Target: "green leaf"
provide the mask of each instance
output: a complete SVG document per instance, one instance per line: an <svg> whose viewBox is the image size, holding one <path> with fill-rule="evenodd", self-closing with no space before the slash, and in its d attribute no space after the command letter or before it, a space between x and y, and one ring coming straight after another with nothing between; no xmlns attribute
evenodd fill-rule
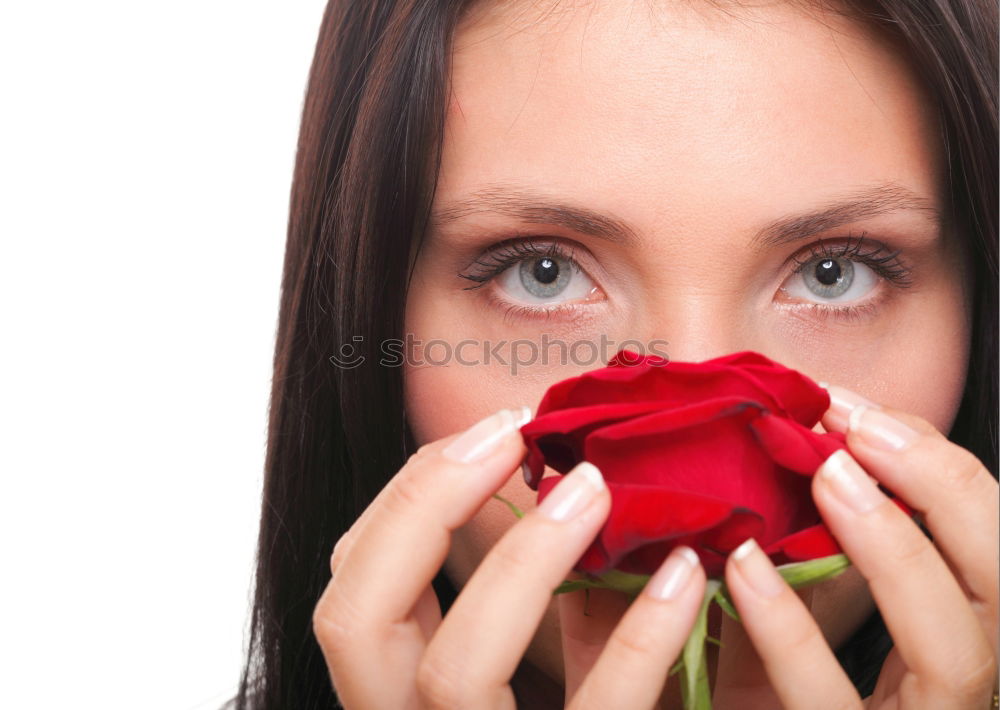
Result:
<svg viewBox="0 0 1000 710"><path fill-rule="evenodd" d="M682 670L684 666L683 657L682 657L673 665L668 673L668 676L672 676Z"/></svg>
<svg viewBox="0 0 1000 710"><path fill-rule="evenodd" d="M508 500L494 493L492 497L502 502L507 505L517 518L523 518L524 512L519 509L515 504Z"/></svg>
<svg viewBox="0 0 1000 710"><path fill-rule="evenodd" d="M848 568L851 564L849 559L843 553L830 556L802 562L782 565L777 567L778 572L790 586L797 589L836 577Z"/></svg>
<svg viewBox="0 0 1000 710"><path fill-rule="evenodd" d="M568 580L563 582L553 591L553 595L557 595L576 591L602 587L601 583L597 581L587 580Z"/></svg>
<svg viewBox="0 0 1000 710"><path fill-rule="evenodd" d="M725 584L722 583L715 595L714 600L726 614L738 622L741 621L739 614L732 602Z"/></svg>

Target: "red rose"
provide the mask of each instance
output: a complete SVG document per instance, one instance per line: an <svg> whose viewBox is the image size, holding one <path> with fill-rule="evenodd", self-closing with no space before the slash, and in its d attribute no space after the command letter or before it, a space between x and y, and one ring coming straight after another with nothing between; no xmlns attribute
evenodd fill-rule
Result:
<svg viewBox="0 0 1000 710"><path fill-rule="evenodd" d="M541 479L546 464L562 474L584 459L596 465L604 475L612 497L612 509L600 533L574 567L578 571L599 575L612 569L638 574L652 574L673 547L684 543L697 551L710 577L721 575L726 555L746 539L753 536L775 562L801 561L839 553L839 547L822 522L810 496L810 478L822 462L836 450L845 447L843 434L811 431L829 406L828 393L805 376L754 352L741 352L700 363L673 362L621 350L605 367L555 384L546 393L533 420L521 428L529 452L523 467L527 484L538 491L539 504L560 479L559 475Z"/></svg>

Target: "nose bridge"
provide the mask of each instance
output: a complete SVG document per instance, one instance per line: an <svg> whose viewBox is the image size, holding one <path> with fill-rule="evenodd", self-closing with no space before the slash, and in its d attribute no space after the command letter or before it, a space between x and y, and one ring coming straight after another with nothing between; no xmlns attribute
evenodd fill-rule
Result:
<svg viewBox="0 0 1000 710"><path fill-rule="evenodd" d="M739 309L723 297L698 296L683 293L658 299L646 317L644 331L647 343L654 341L659 342L658 352L666 352L670 360L698 362L746 349L753 349L751 332Z"/></svg>

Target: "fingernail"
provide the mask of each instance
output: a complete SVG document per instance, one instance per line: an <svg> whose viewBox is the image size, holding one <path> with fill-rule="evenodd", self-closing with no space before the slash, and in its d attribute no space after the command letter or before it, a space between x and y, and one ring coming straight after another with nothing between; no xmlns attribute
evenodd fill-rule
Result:
<svg viewBox="0 0 1000 710"><path fill-rule="evenodd" d="M865 442L876 448L892 451L899 451L910 445L918 438L919 434L910 427L887 413L862 405L857 407L851 412L848 422L848 430L857 432Z"/></svg>
<svg viewBox="0 0 1000 710"><path fill-rule="evenodd" d="M584 511L592 500L606 487L603 477L597 467L588 462L581 462L568 473L549 493L538 506L538 512L553 520L565 521Z"/></svg>
<svg viewBox="0 0 1000 710"><path fill-rule="evenodd" d="M827 458L818 470L816 475L829 485L836 498L856 513L866 513L881 504L886 498L869 475L862 469L844 449L840 449Z"/></svg>
<svg viewBox="0 0 1000 710"><path fill-rule="evenodd" d="M445 457L459 462L468 463L480 460L492 453L507 436L532 419L529 407L522 407L518 410L502 410L476 423L448 445L441 453Z"/></svg>
<svg viewBox="0 0 1000 710"><path fill-rule="evenodd" d="M687 585L695 568L699 563L699 557L690 547L680 546L673 550L663 565L656 571L647 584L645 590L654 598L664 600L675 599Z"/></svg>
<svg viewBox="0 0 1000 710"><path fill-rule="evenodd" d="M826 416L832 416L845 426L852 411L857 407L862 405L872 408L878 408L877 404L858 394L842 387L823 382L816 383L827 390L830 400L830 407Z"/></svg>
<svg viewBox="0 0 1000 710"><path fill-rule="evenodd" d="M741 575L751 588L759 595L766 598L772 598L780 594L787 585L774 566L753 538L749 538L731 553Z"/></svg>

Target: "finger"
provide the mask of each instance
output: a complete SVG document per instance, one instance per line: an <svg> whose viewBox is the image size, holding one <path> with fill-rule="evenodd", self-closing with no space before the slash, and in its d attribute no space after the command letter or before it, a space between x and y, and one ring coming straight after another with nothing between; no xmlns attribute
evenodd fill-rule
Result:
<svg viewBox="0 0 1000 710"><path fill-rule="evenodd" d="M387 496L396 495L389 485L385 485L357 519L335 544L330 560L331 574L334 573L339 564L346 555L355 539L360 535L364 527L371 518L373 511L379 508ZM452 441L461 436L462 432L441 439L434 445L444 448ZM521 411L518 415L525 419L529 416L527 412Z"/></svg>
<svg viewBox="0 0 1000 710"><path fill-rule="evenodd" d="M559 595L557 600L563 657L565 698L572 697L594 665L614 630L630 606L630 598L626 593L607 589L592 589Z"/></svg>
<svg viewBox="0 0 1000 710"><path fill-rule="evenodd" d="M802 601L781 577L754 540L750 538L731 554L726 565L726 582L747 634L754 646L782 706L788 710L810 710L817 707L817 698L822 698L822 707L841 708L862 708L861 699L827 643L822 632Z"/></svg>
<svg viewBox="0 0 1000 710"><path fill-rule="evenodd" d="M352 525L338 540L335 544L330 559L330 565L331 575L335 574L338 567L346 556L354 541L370 519L372 510L381 505L389 486L387 485L381 490Z"/></svg>
<svg viewBox="0 0 1000 710"><path fill-rule="evenodd" d="M527 451L517 431L527 417L503 410L478 423L453 440L441 440L422 446L393 478L380 495L380 502L372 507L362 535L358 535L340 567L338 593L351 598L362 617L390 623L402 619L441 566L446 556L452 531L467 522L510 475ZM383 578L388 570L396 570L392 585L376 585L370 581ZM461 460L465 451L482 456L469 462Z"/></svg>
<svg viewBox="0 0 1000 710"><path fill-rule="evenodd" d="M937 545L958 576L996 648L997 611L1000 602L997 581L1000 576L1000 557L995 553L1000 536L1000 513L997 502L1000 491L997 482L974 455L948 440L926 421L893 409L866 405L855 393L829 385L834 421L847 435L848 448L865 470L921 514Z"/></svg>
<svg viewBox="0 0 1000 710"><path fill-rule="evenodd" d="M418 689L432 707L492 707L510 694L509 683L551 600L552 593L593 540L610 511L610 495L599 471L591 464L583 461L562 479L538 505L501 537L465 584L428 646L417 677Z"/></svg>
<svg viewBox="0 0 1000 710"><path fill-rule="evenodd" d="M427 586L421 594L412 611L412 615L423 633L424 641L428 641L440 623L441 617L441 607L436 594L432 586ZM370 512L379 500L378 496L351 528L336 544L330 559L331 576L335 574L340 562L349 551L353 541L361 533L367 520L370 519ZM382 493L387 489L383 488Z"/></svg>
<svg viewBox="0 0 1000 710"><path fill-rule="evenodd" d="M338 540L335 544L331 555L330 562L331 575L335 574L336 570L365 526L372 517L372 512L381 506L386 497L395 493L390 490L390 485L386 484L351 526ZM457 434L445 438L441 440L445 445L461 434Z"/></svg>
<svg viewBox="0 0 1000 710"><path fill-rule="evenodd" d="M612 633L593 667L568 703L570 710L595 710L613 707L636 708L653 708L661 696L671 665L679 655L694 623L705 592L705 575L695 552L687 547L679 547L672 552L636 598Z"/></svg>
<svg viewBox="0 0 1000 710"><path fill-rule="evenodd" d="M485 419L458 436L423 446L389 482L375 504L370 505L367 522L354 533L313 613L313 627L337 688L363 706L386 697L385 672L401 679L396 689L413 688L404 679L415 676L417 661L425 643L426 626L434 621L428 589L448 553L451 531L465 524L514 471L527 450L517 430L527 420L528 412L502 411ZM394 661L398 666L385 671Z"/></svg>
<svg viewBox="0 0 1000 710"><path fill-rule="evenodd" d="M780 707L781 703L773 688L761 658L742 624L726 614L722 614L719 636L720 642L716 675L712 696L715 704L720 707L750 707L757 708ZM809 609L813 588L795 591Z"/></svg>
<svg viewBox="0 0 1000 710"><path fill-rule="evenodd" d="M992 684L993 652L966 595L936 549L910 518L886 497L846 450L838 450L822 464L813 480L813 496L824 520L848 557L866 579L895 644L908 668L915 673L932 697L959 699L969 694L979 693L984 683Z"/></svg>

